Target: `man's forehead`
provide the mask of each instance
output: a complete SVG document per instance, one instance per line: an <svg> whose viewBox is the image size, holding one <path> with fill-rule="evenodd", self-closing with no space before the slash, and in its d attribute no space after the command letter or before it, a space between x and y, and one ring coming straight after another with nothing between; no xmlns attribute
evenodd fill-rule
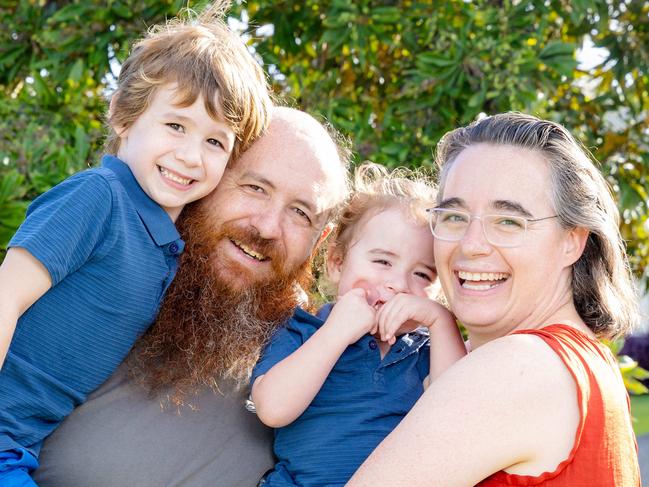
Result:
<svg viewBox="0 0 649 487"><path fill-rule="evenodd" d="M345 176L343 167L338 156L336 148L331 139L311 136L303 130L288 131L284 130L276 130L268 133L261 138L243 155L235 166L235 172L241 177L249 177L262 180L276 189L290 194L308 204L319 212L328 210L344 197Z"/></svg>

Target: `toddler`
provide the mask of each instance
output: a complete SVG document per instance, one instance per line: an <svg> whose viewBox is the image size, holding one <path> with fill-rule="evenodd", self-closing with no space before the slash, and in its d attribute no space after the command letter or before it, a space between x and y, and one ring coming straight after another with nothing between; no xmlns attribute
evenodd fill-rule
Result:
<svg viewBox="0 0 649 487"><path fill-rule="evenodd" d="M154 321L160 302L174 276L183 245L174 224L184 205L210 193L220 180L228 160L246 147L264 129L270 104L264 74L239 38L220 19L221 6L213 5L194 22L173 21L149 32L134 48L121 69L117 89L111 100L108 122L111 130L101 167L79 172L36 199L29 208L26 219L13 237L0 272L0 486L34 486L29 473L38 467L37 459L43 439L53 431L69 413L112 374L136 340Z"/></svg>
<svg viewBox="0 0 649 487"><path fill-rule="evenodd" d="M275 428L275 451L278 461L274 469L260 483L264 486L342 486L378 444L393 430L422 394L427 376L434 378L466 352L453 317L444 307L434 301L436 274L433 253L433 237L427 225L426 208L435 204L435 190L426 181L404 170L389 174L380 166L369 164L357 169L354 193L343 214L329 248L326 262L328 278L337 288L337 302L325 306L314 316L299 310L286 326L277 332L265 349L252 375L252 400L261 421ZM429 355L429 338L435 351Z"/></svg>

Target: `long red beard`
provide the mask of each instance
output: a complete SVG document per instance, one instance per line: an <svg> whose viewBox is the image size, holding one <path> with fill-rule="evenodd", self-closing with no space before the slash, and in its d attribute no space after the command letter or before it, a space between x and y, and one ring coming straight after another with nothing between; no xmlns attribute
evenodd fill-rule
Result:
<svg viewBox="0 0 649 487"><path fill-rule="evenodd" d="M285 269L285 255L275 242L261 239L254 229L244 229L225 225L219 229L210 228L210 209L199 203L186 208L177 226L186 243L177 276L168 291L156 321L136 344L129 360L131 374L153 393L168 388L172 391L169 398L174 405L181 406L189 395L207 386L216 389L221 381L233 382L237 385L245 384L263 346L278 327L291 316L301 297L300 289L307 289L311 281L311 260L296 269ZM218 244L223 238L233 238L272 258L272 276L260 281L247 269L221 258L216 251Z"/></svg>

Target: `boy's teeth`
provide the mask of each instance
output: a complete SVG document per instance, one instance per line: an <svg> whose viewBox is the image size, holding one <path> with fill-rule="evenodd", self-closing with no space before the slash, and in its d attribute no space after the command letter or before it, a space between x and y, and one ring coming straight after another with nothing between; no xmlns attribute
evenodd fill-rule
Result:
<svg viewBox="0 0 649 487"><path fill-rule="evenodd" d="M509 276L504 273L477 273L473 272L459 271L458 273L458 277L466 281L471 281L475 282L484 281L497 281L505 279Z"/></svg>
<svg viewBox="0 0 649 487"><path fill-rule="evenodd" d="M268 258L267 257L261 254L257 253L257 252L238 241L233 241L240 249L250 256L257 260L262 261L266 260Z"/></svg>
<svg viewBox="0 0 649 487"><path fill-rule="evenodd" d="M186 178L183 178L173 173L162 167L160 167L160 171L163 175L166 178L183 185L188 185L194 180Z"/></svg>

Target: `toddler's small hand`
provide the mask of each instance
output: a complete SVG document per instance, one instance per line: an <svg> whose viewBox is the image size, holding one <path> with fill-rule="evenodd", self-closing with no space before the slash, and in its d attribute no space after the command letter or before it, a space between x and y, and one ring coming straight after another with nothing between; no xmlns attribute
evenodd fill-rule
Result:
<svg viewBox="0 0 649 487"><path fill-rule="evenodd" d="M342 335L346 337L348 344L354 343L367 333L374 334L378 328L376 317L376 312L367 302L367 293L364 289L354 288L338 298L337 302L334 306L328 319L325 324L330 327L334 327Z"/></svg>
<svg viewBox="0 0 649 487"><path fill-rule="evenodd" d="M391 346L396 340L396 336L402 334L409 332L422 325L428 327L433 325L439 313L449 313L446 309L438 303L425 297L403 293L399 293L386 302L379 311L377 317L379 334L382 340L388 342Z"/></svg>

